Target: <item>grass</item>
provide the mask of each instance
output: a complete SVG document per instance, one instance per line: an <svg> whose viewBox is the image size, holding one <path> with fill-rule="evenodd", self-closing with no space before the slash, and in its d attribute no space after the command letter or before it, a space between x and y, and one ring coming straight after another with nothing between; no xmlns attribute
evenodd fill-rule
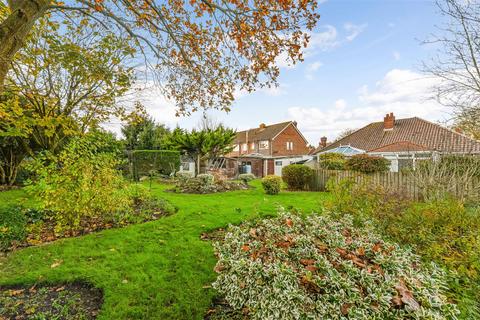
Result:
<svg viewBox="0 0 480 320"><path fill-rule="evenodd" d="M104 291L104 303L98 319L202 319L215 293L209 286L215 279L213 268L216 262L211 243L200 240L200 234L246 220L275 215L279 206L294 208L307 213L319 210L329 194L316 192L284 192L274 196L267 196L263 192L258 181L254 181L252 190L205 195L176 194L165 191L169 186L154 183L152 190L154 195L168 199L180 209L176 214L156 221L127 227L122 229L112 229L78 238L64 239L44 246L28 248L11 253L6 257L0 259L0 285L70 282L84 279ZM22 201L32 203L20 189L0 193L0 205Z"/></svg>

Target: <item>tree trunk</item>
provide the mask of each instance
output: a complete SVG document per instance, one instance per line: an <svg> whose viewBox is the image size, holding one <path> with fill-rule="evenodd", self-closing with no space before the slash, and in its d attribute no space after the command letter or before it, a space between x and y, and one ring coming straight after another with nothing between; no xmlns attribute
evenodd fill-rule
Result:
<svg viewBox="0 0 480 320"><path fill-rule="evenodd" d="M6 19L0 23L0 94L3 92L5 79L14 56L17 51L24 46L26 37L32 28L36 20L46 13L50 0L9 0L8 2L11 10L11 14Z"/></svg>

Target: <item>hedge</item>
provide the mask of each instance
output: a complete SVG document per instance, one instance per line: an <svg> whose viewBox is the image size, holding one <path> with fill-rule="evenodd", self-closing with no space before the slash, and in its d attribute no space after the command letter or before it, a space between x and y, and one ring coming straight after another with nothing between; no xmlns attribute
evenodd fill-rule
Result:
<svg viewBox="0 0 480 320"><path fill-rule="evenodd" d="M360 155L355 155L350 158L346 161L346 169L368 174L378 172L385 172L389 170L390 162L389 160L379 156L372 156L365 154L358 154Z"/></svg>
<svg viewBox="0 0 480 320"><path fill-rule="evenodd" d="M149 175L153 172L158 174L169 175L177 171L180 166L180 154L178 151L162 150L134 150L129 153L129 159L131 171L131 174L134 180L138 181L141 176Z"/></svg>

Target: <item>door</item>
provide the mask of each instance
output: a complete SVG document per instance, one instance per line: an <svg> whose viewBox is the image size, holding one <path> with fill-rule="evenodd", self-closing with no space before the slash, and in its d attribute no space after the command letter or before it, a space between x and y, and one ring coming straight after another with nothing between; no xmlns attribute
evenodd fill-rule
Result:
<svg viewBox="0 0 480 320"><path fill-rule="evenodd" d="M274 165L274 175L281 176L282 174L283 162L280 160L275 160Z"/></svg>

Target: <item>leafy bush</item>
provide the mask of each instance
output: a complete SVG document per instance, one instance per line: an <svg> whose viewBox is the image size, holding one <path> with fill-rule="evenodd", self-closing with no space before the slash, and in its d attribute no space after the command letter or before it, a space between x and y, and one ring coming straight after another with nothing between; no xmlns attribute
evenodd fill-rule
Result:
<svg viewBox="0 0 480 320"><path fill-rule="evenodd" d="M275 195L279 193L281 189L282 179L281 177L273 175L266 175L262 180L262 186L266 194Z"/></svg>
<svg viewBox="0 0 480 320"><path fill-rule="evenodd" d="M387 214L398 214L407 208L411 202L406 195L398 192L393 192L388 190L368 179L363 179L359 182L355 181L354 178L345 178L338 181L331 179L327 182L327 189L331 195L331 200L326 202L326 206L330 211L345 214L349 214L355 217L364 218L368 218L373 216L378 212L383 212Z"/></svg>
<svg viewBox="0 0 480 320"><path fill-rule="evenodd" d="M298 164L292 164L287 166L282 169L282 177L283 181L287 183L289 189L296 190L307 190L313 176L313 170L309 167L304 165Z"/></svg>
<svg viewBox="0 0 480 320"><path fill-rule="evenodd" d="M212 193L231 191L236 190L243 190L247 188L243 183L239 183L234 181L228 181L220 179L215 179L214 175L208 174L200 174L195 177L183 177L180 179L178 179L173 190L174 192L181 193L205 194Z"/></svg>
<svg viewBox="0 0 480 320"><path fill-rule="evenodd" d="M247 315L251 319L454 319L457 313L455 306L449 303L443 293L445 274L434 265L422 266L417 256L395 244L384 241L374 230L374 224L367 223L361 228L354 227L351 217L345 216L338 220L323 215L311 215L304 219L295 215L287 214L275 219L261 221L257 224L250 223L239 227L231 225L223 242L215 243L215 250L219 260L215 268L219 276L212 286L219 291L234 310Z"/></svg>
<svg viewBox="0 0 480 320"><path fill-rule="evenodd" d="M480 276L480 213L468 210L458 201L451 198L431 202L412 205L401 214L385 214L378 212L376 216L383 229L395 239L403 243L414 245L426 258L444 263L451 270L455 270L462 274L475 277Z"/></svg>
<svg viewBox="0 0 480 320"><path fill-rule="evenodd" d="M433 261L450 270L448 281L450 288L448 294L458 303L464 319L480 318L480 218L480 212L478 208L466 208L461 201L447 198L421 203L416 203L407 199L400 194L392 193L379 186L372 185L367 182L357 183L350 179L344 179L337 183L329 182L328 187L333 199L326 205L329 209L340 214L351 214L360 222L366 219L373 219L378 230L400 244L412 246L427 261Z"/></svg>
<svg viewBox="0 0 480 320"><path fill-rule="evenodd" d="M175 175L175 177L179 180L183 180L181 181L187 180L193 177L194 175L190 172L177 172Z"/></svg>
<svg viewBox="0 0 480 320"><path fill-rule="evenodd" d="M250 173L244 173L246 174L242 174L238 175L238 179L242 181L243 183L248 184L248 183L256 178L254 174Z"/></svg>
<svg viewBox="0 0 480 320"><path fill-rule="evenodd" d="M0 251L5 251L16 244L23 242L26 237L27 233L26 229L27 219L24 213L24 209L18 206L8 206L6 207L0 207Z"/></svg>
<svg viewBox="0 0 480 320"><path fill-rule="evenodd" d="M331 153L325 153L319 154L319 167L323 169L330 170L345 170L346 160L344 155L339 153L329 152Z"/></svg>
<svg viewBox="0 0 480 320"><path fill-rule="evenodd" d="M198 174L196 178L206 185L211 185L213 184L215 179L213 175L209 174Z"/></svg>
<svg viewBox="0 0 480 320"><path fill-rule="evenodd" d="M346 168L350 170L356 171L368 174L378 172L385 172L389 170L390 161L382 157L378 156L372 156L364 154L358 154L360 155L355 155L350 158L346 161Z"/></svg>
<svg viewBox="0 0 480 320"><path fill-rule="evenodd" d="M180 166L180 154L178 151L162 150L133 150L129 156L133 179L137 180L142 176L146 176L150 175L152 170L158 174L169 175L177 171Z"/></svg>
<svg viewBox="0 0 480 320"><path fill-rule="evenodd" d="M114 153L97 151L103 147L104 142L88 135L84 137L73 138L59 155L55 156L48 154L38 157L31 167L36 176L36 180L27 187L27 191L34 195L41 202L42 208L55 212L56 232L60 234L65 231L78 229L82 220L87 219L110 220L117 212L132 210L133 200L129 194L128 184L116 169L118 161Z"/></svg>

